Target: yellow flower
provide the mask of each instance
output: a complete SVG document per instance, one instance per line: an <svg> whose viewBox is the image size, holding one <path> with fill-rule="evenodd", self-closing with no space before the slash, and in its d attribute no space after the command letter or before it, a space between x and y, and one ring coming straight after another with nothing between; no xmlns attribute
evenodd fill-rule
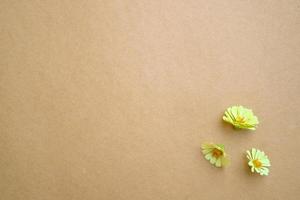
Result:
<svg viewBox="0 0 300 200"><path fill-rule="evenodd" d="M226 166L229 162L229 160L227 155L225 152L225 148L223 144L219 144L207 143L206 144L202 144L202 152L204 155L206 160L211 161L209 162L217 167L221 167Z"/></svg>
<svg viewBox="0 0 300 200"><path fill-rule="evenodd" d="M254 148L252 148L250 152L250 150L247 151L247 157L249 161L248 164L251 168L251 172L253 173L255 172L260 174L261 175L265 175L266 177L269 173L269 169L267 168L271 166L271 165L267 155L262 151Z"/></svg>
<svg viewBox="0 0 300 200"><path fill-rule="evenodd" d="M255 130L257 126L259 123L258 119L253 113L251 109L246 108L242 106L231 106L233 107L229 107L225 112L223 118L223 120L231 124L236 128L244 129Z"/></svg>

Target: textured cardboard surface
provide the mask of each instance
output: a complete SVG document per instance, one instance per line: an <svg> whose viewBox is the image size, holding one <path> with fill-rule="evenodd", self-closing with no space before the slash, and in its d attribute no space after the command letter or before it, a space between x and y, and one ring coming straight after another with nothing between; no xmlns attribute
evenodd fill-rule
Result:
<svg viewBox="0 0 300 200"><path fill-rule="evenodd" d="M72 1L60 0L26 1L0 0L0 166L0 194L2 200L100 200L148 200L242 199L295 200L300 198L299 124L300 114L300 1L236 1L166 0L154 1L138 0ZM260 119L261 124L256 132L237 132L221 121L223 111L234 103L251 107ZM224 143L232 161L229 167L222 170L214 168L205 161L200 152L200 144L206 141ZM247 169L244 151L252 147L263 149L270 157L272 164L270 177L252 176Z"/></svg>

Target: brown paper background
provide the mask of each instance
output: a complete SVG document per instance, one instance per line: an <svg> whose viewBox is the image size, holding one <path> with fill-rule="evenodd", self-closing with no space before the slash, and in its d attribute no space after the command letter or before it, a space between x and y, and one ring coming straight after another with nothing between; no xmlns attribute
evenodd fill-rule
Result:
<svg viewBox="0 0 300 200"><path fill-rule="evenodd" d="M300 112L300 2L295 0L289 1L254 1L146 0L90 0L85 1L65 0L1 0L0 5L0 131L0 199L7 200L118 200L143 200L170 199L174 200L219 199L280 199L296 200L300 198L299 124ZM252 108L260 119L261 124L255 132L235 131L221 120L223 111L229 106L239 104ZM211 166L200 153L200 144L206 141L224 143L232 161L227 169L218 169ZM272 163L271 172L268 177L253 176L247 168L244 151L252 147L263 149L269 156Z"/></svg>

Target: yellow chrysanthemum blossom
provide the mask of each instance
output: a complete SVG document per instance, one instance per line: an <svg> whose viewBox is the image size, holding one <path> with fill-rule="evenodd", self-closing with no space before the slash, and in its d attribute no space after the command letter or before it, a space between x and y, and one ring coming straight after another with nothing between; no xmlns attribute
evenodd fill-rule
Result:
<svg viewBox="0 0 300 200"><path fill-rule="evenodd" d="M253 113L251 109L246 108L242 106L231 106L233 107L229 107L225 112L223 118L223 120L231 124L236 128L244 129L255 130L257 126L259 123L258 119Z"/></svg>
<svg viewBox="0 0 300 200"><path fill-rule="evenodd" d="M271 166L271 165L267 155L262 151L254 148L252 148L250 152L250 150L247 151L247 157L249 161L248 164L251 168L251 172L253 173L255 172L260 174L261 175L265 175L266 177L269 173L269 169L267 168Z"/></svg>
<svg viewBox="0 0 300 200"><path fill-rule="evenodd" d="M206 144L202 144L202 152L204 155L206 160L211 161L209 162L217 167L221 167L226 166L229 162L229 160L227 155L225 152L225 148L223 144L219 144L207 143Z"/></svg>

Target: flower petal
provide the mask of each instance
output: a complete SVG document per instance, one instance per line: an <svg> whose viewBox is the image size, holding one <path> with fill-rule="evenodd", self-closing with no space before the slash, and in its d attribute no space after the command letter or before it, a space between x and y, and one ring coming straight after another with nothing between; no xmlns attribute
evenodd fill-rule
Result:
<svg viewBox="0 0 300 200"><path fill-rule="evenodd" d="M249 150L247 150L247 157L250 161L252 158L252 156Z"/></svg>
<svg viewBox="0 0 300 200"><path fill-rule="evenodd" d="M212 159L212 153L209 153L205 155L205 159L210 160Z"/></svg>
<svg viewBox="0 0 300 200"><path fill-rule="evenodd" d="M202 153L205 154L212 152L213 149L209 148L208 149L204 149L203 148Z"/></svg>
<svg viewBox="0 0 300 200"><path fill-rule="evenodd" d="M251 152L253 160L254 159L256 159L256 149L254 148L252 148Z"/></svg>
<svg viewBox="0 0 300 200"><path fill-rule="evenodd" d="M210 158L210 163L213 164L217 163L216 162L216 157L212 156L211 160Z"/></svg>
<svg viewBox="0 0 300 200"><path fill-rule="evenodd" d="M215 164L217 167L221 167L222 165L222 161L221 160L223 159L219 158L218 158Z"/></svg>

